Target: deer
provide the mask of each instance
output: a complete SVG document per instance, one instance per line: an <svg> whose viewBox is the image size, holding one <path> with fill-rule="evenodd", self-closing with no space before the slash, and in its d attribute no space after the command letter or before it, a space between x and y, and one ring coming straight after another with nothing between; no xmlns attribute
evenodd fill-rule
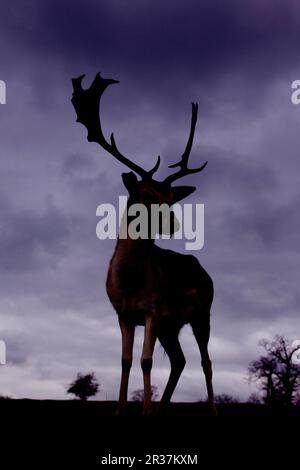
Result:
<svg viewBox="0 0 300 470"><path fill-rule="evenodd" d="M141 359L144 386L143 415L148 416L152 414L151 394L151 373L156 339L160 342L170 361L170 374L159 405L159 410L163 410L170 401L186 363L179 339L179 334L184 325L190 324L200 351L201 361L206 383L210 412L214 417L217 413L214 398L212 379L212 365L208 350L208 345L210 334L210 312L214 294L213 281L195 256L162 248L155 244L155 237L141 238L119 237L109 265L106 284L106 291L112 305L117 313L122 339L121 376L117 414L123 413L127 401L129 377L132 364L135 327L144 326L144 338ZM207 162L196 168L189 168L188 163L193 144L198 112L198 103L192 103L192 113L190 131L186 146L180 161L169 166L176 169L162 181L153 178L160 165L160 155L151 170L146 170L119 152L113 132L108 141L104 136L101 124L100 112L102 95L108 86L119 83L117 80L104 78L98 72L89 88L82 88L82 81L85 75L72 79L73 88L72 103L77 116L77 121L87 129L87 140L98 144L109 154L128 168L130 172L122 173L122 180L128 192L127 213L133 204L143 204L148 208L154 204L166 204L170 207L187 197L197 189L193 186L173 186L174 182L188 175L201 172L205 167ZM176 224L174 217L170 229L170 235L174 234ZM161 226L156 230L161 233Z"/></svg>

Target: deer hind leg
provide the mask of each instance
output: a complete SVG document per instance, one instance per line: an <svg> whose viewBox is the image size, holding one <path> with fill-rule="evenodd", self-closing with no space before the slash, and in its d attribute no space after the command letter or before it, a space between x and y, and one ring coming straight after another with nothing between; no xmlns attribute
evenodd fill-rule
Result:
<svg viewBox="0 0 300 470"><path fill-rule="evenodd" d="M123 319L119 318L119 322L122 336L122 371L120 387L119 400L117 414L120 414L124 408L127 402L128 386L130 371L132 363L132 356L134 337L135 328L131 325L124 321Z"/></svg>
<svg viewBox="0 0 300 470"><path fill-rule="evenodd" d="M201 358L201 362L206 382L208 397L209 404L211 413L212 416L216 416L217 412L214 400L213 386L212 381L212 377L213 373L212 370L212 366L210 358L208 351L208 344L210 332L209 319L208 315L208 321L205 325L203 322L195 321L191 323L192 329L198 345L200 350Z"/></svg>
<svg viewBox="0 0 300 470"><path fill-rule="evenodd" d="M186 362L178 337L179 331L168 330L163 332L159 334L159 340L169 358L170 362L171 369L168 381L162 397L160 402L159 411L170 401L179 379L185 366Z"/></svg>
<svg viewBox="0 0 300 470"><path fill-rule="evenodd" d="M143 348L141 359L141 366L143 373L144 390L143 413L144 416L149 416L151 412L151 377L152 361L153 353L157 336L156 329L156 323L152 316L146 318L145 324L145 328Z"/></svg>

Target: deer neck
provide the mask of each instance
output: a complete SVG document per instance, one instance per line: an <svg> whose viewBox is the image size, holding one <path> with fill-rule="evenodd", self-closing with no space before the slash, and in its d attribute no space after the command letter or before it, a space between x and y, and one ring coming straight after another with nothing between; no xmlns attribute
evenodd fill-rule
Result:
<svg viewBox="0 0 300 470"><path fill-rule="evenodd" d="M115 255L118 255L118 258L126 259L131 258L135 258L139 259L141 257L145 258L145 256L150 255L152 251L154 244L154 240L144 239L139 238L135 240L131 239L128 235L128 238L124 239L119 237L116 244L115 251Z"/></svg>
<svg viewBox="0 0 300 470"><path fill-rule="evenodd" d="M115 253L126 255L134 255L141 256L151 252L154 245L154 239L150 238L140 238L134 239L130 236L129 229L130 222L134 219L128 216L128 204L123 214L121 222L119 235L115 249Z"/></svg>

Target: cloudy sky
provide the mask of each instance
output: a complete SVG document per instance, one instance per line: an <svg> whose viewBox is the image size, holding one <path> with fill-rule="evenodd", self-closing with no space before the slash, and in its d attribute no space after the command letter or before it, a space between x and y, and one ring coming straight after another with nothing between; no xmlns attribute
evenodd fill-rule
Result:
<svg viewBox="0 0 300 470"><path fill-rule="evenodd" d="M95 372L103 388L98 399L117 399L120 365L120 334L116 316L105 293L105 277L115 241L96 239L96 207L103 202L115 203L119 195L125 195L119 175L125 169L94 144L87 142L85 129L75 122L75 114L71 104L71 78L86 73L86 87L100 70L104 76L120 80L120 84L109 89L103 98L103 126L108 135L113 130L123 153L150 169L159 153L163 159L159 177L166 176L168 164L177 161L185 145L189 128L191 100L199 102L199 120L191 159L195 165L209 160L205 172L185 178L185 184L195 184L198 189L187 202L205 203L205 247L196 255L214 279L216 293L212 311L212 333L210 349L214 364L216 393L230 393L245 399L254 389L246 381L248 363L261 352L256 342L280 332L295 340L300 338L299 302L300 166L300 106L291 104L291 82L300 78L299 50L300 32L300 9L297 1L239 0L220 1L96 0L65 1L12 0L1 6L0 31L0 78L7 84L7 104L0 106L0 337L7 344L7 365L0 367L0 393L16 397L49 398L66 398L65 388L78 372ZM187 364L174 396L175 400L194 401L206 395L198 350L190 330L187 326L180 335ZM169 362L157 344L153 380L161 392L167 379ZM139 365L143 329L138 329L130 391L142 386L142 378ZM171 241L169 247L184 252L184 241Z"/></svg>

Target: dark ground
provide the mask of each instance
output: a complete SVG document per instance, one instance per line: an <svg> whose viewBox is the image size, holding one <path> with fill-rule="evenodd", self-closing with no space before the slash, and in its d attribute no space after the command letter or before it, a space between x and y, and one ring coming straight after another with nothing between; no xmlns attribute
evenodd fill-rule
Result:
<svg viewBox="0 0 300 470"><path fill-rule="evenodd" d="M12 412L16 412L24 417L34 416L37 417L43 414L45 418L49 417L60 416L62 412L66 418L75 418L75 416L92 421L105 418L106 419L110 418L115 420L122 419L141 418L142 408L142 404L138 402L129 402L122 418L115 417L115 411L118 404L114 401L92 401L82 402L78 400L42 400L20 399L0 399L0 411L1 415ZM288 408L283 407L273 408L262 405L247 403L237 403L227 404L217 404L218 412L218 418L259 418L270 418L283 417L296 418L300 419L300 406ZM162 416L156 416L146 419L155 420L164 420L167 418L176 418L193 420L197 420L201 418L210 418L208 405L203 402L196 402L194 403L171 403ZM154 412L158 404L154 402L153 406Z"/></svg>
<svg viewBox="0 0 300 470"><path fill-rule="evenodd" d="M211 463L218 464L221 458L222 466L237 463L240 468L257 461L259 452L261 465L264 460L269 470L272 458L278 463L282 459L285 469L288 464L288 459L292 459L290 465L299 465L300 407L289 409L270 409L262 405L246 404L220 404L218 407L219 417L210 419L207 403L173 403L162 417L141 418L141 403L129 403L126 413L123 417L114 417L116 403L91 401L84 403L73 400L60 401L16 400L0 400L1 436L0 468L9 469L38 464L36 468L41 468L66 469L81 468L85 469L106 467L100 463L102 457L107 455L140 456L142 460L146 454L165 454L198 455L198 463L208 459ZM9 466L1 465L6 457L9 461ZM141 463L132 468L143 468L148 466ZM293 445L293 439L298 440L298 445Z"/></svg>

